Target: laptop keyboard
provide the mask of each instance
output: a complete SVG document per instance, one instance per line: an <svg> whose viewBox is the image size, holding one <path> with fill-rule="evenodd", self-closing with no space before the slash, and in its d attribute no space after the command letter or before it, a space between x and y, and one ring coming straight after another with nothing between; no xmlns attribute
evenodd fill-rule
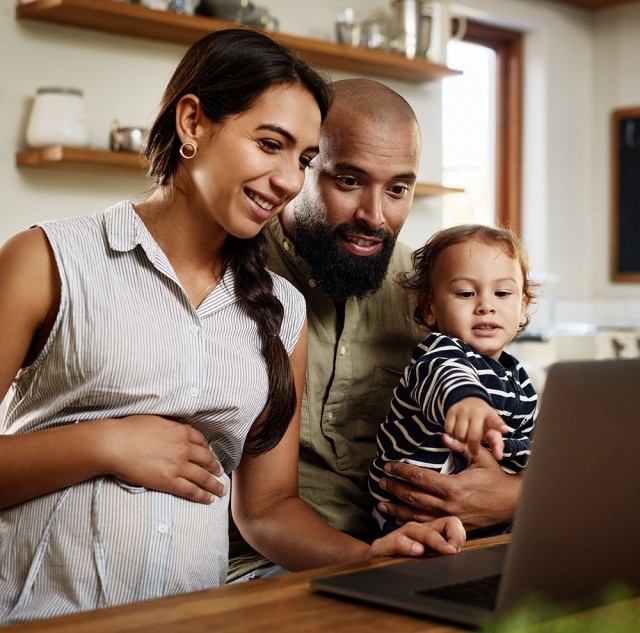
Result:
<svg viewBox="0 0 640 633"><path fill-rule="evenodd" d="M471 606L494 611L496 604L501 575L497 575L480 578L465 582L422 590L417 592L419 594L453 602L466 604Z"/></svg>

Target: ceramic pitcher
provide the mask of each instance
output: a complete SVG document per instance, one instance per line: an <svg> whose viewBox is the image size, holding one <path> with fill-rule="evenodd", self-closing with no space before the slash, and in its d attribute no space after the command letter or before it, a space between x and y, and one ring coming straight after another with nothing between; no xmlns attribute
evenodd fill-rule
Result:
<svg viewBox="0 0 640 633"><path fill-rule="evenodd" d="M466 17L454 13L450 0L422 0L421 5L421 11L422 19L431 19L431 40L426 55L429 60L439 63L446 64L448 42L453 39L458 40L463 39L467 26Z"/></svg>

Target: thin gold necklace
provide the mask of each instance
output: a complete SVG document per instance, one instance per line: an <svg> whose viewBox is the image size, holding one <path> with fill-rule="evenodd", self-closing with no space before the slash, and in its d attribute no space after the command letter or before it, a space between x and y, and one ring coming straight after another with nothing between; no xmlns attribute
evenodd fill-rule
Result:
<svg viewBox="0 0 640 633"><path fill-rule="evenodd" d="M188 297L192 304L195 306L202 297L203 297L211 290L218 280L217 276L203 291L199 293L196 297L192 298L188 295Z"/></svg>

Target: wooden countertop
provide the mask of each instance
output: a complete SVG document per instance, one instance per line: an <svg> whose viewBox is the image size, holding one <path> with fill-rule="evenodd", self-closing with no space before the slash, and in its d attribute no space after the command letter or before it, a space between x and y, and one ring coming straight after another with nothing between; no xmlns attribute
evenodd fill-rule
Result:
<svg viewBox="0 0 640 633"><path fill-rule="evenodd" d="M12 625L2 629L12 633L24 632L53 633L153 633L202 633L206 632L227 633L317 633L361 633L374 626L376 631L423 633L450 633L465 630L454 626L430 621L390 610L368 606L323 595L310 589L310 581L315 577L395 563L397 559L387 559L328 567L289 574L273 578L220 587L206 591L152 600L57 618ZM509 537L501 536L469 542L465 549L471 549L508 541Z"/></svg>

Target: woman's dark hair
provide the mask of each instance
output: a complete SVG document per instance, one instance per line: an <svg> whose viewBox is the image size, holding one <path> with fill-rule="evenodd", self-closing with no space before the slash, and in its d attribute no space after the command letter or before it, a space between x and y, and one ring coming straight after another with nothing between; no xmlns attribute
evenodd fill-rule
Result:
<svg viewBox="0 0 640 633"><path fill-rule="evenodd" d="M402 287L416 293L417 297L414 319L419 325L429 325L425 322L424 315L426 309L433 299L433 289L432 276L439 255L447 248L460 243L474 241L490 246L499 246L511 258L517 261L523 275L523 296L535 300L537 283L531 280L527 255L518 237L509 228L495 227L477 224L465 224L443 229L432 235L425 245L412 254L413 271L400 273L397 280ZM520 329L525 329L529 322L528 314L527 321Z"/></svg>
<svg viewBox="0 0 640 633"><path fill-rule="evenodd" d="M231 28L211 33L194 43L181 60L166 88L155 120L149 132L144 154L150 164L148 174L159 185L170 184L177 168L181 142L176 131L175 116L177 103L185 94L195 94L199 99L204 113L213 123L220 123L229 117L249 110L267 89L281 85L298 85L304 87L314 96L324 121L332 98L332 91L328 81L290 50L277 42L266 33L248 28Z"/></svg>
<svg viewBox="0 0 640 633"><path fill-rule="evenodd" d="M230 28L209 34L191 46L177 67L164 93L157 116L150 130L144 153L149 162L148 174L158 186L172 185L178 168L180 143L175 120L177 103L186 93L198 96L205 116L214 123L222 123L229 117L249 110L269 88L284 85L298 85L308 90L316 100L324 122L332 97L332 90L327 80L294 53L263 32L248 28ZM247 240L229 236L226 241L223 254L223 272L230 267L234 273L237 293L244 309L257 325L262 339L262 353L267 366L269 386L269 399L258 421L247 438L244 450L246 454L257 455L272 449L283 437L295 410L296 398L294 381L288 355L279 335L285 309L273 292L273 280L266 267L270 250L265 237L261 231L256 237Z"/></svg>

